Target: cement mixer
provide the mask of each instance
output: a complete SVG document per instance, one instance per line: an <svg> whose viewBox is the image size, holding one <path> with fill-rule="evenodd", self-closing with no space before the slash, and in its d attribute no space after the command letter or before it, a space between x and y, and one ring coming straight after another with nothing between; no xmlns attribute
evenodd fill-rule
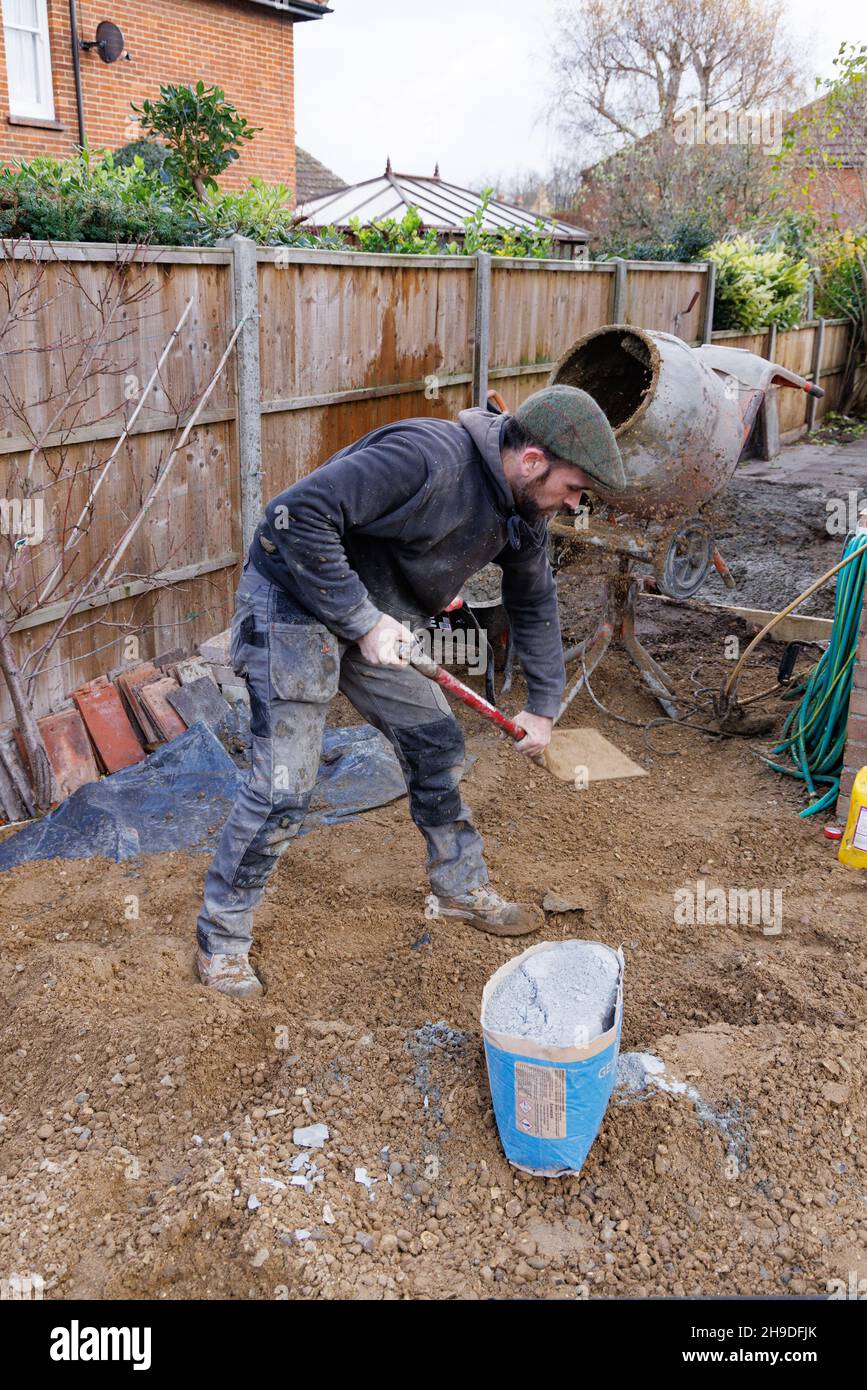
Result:
<svg viewBox="0 0 867 1390"><path fill-rule="evenodd" d="M618 645L627 652L666 713L676 718L674 690L666 674L640 644L634 633L635 562L651 564L659 591L672 598L687 599L698 591L713 563L730 589L735 586L701 509L726 486L734 472L768 390L775 385L794 388L821 398L823 389L783 367L744 350L710 344L694 348L673 335L622 325L607 325L584 336L565 352L550 374L549 383L579 386L599 403L614 429L629 483L629 492L610 495L599 489L592 514L581 515L571 524L559 519L551 523L551 532L593 546L618 557L618 572L608 583L606 612L592 638L567 653L567 657L581 656L582 672L568 690L560 710L561 715L608 649Z"/></svg>

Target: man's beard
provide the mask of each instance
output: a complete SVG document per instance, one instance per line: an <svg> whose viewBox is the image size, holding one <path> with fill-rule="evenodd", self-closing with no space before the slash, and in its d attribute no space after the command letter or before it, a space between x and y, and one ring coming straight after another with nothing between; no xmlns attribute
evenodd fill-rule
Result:
<svg viewBox="0 0 867 1390"><path fill-rule="evenodd" d="M548 479L553 471L552 466L548 465L544 473L535 479L524 483L517 492L513 486L513 492L518 512L527 522L531 524L554 517L560 509L559 506L544 508L540 506L537 499L542 486Z"/></svg>

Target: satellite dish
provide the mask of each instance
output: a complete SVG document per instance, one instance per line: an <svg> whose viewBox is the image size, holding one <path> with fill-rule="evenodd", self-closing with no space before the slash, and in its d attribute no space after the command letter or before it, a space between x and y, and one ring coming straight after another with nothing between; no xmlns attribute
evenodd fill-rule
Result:
<svg viewBox="0 0 867 1390"><path fill-rule="evenodd" d="M87 47L95 46L102 60L110 65L122 57L125 51L125 42L122 32L118 26L108 20L103 20L97 25L95 39L95 43L87 45Z"/></svg>

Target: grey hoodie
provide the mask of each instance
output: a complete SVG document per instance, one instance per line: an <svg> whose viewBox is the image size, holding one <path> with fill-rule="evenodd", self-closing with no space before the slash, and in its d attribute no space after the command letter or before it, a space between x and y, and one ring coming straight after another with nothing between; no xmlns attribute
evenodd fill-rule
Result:
<svg viewBox="0 0 867 1390"><path fill-rule="evenodd" d="M531 525L520 517L502 467L499 439L506 416L475 408L461 412L457 423L428 417L408 419L377 429L351 444L269 502L249 550L252 564L342 639L358 640L386 613L412 627L444 609L471 576L492 560L503 570L503 598L528 688L527 710L540 715L556 716L565 680L555 583L547 556L547 531L544 523Z"/></svg>

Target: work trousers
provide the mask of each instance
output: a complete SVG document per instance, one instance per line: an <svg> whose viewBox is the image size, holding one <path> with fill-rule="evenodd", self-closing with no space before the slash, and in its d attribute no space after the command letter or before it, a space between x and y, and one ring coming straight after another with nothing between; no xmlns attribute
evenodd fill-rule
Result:
<svg viewBox="0 0 867 1390"><path fill-rule="evenodd" d="M412 668L375 666L365 661L356 643L341 641L314 617L297 606L287 592L261 575L248 559L238 589L231 628L230 659L234 671L246 679L251 711L251 770L230 811L205 881L204 899L197 925L197 940L206 953L245 954L252 943L252 912L261 900L270 874L302 825L316 778L328 704L339 689L364 719L381 731L393 746L406 780L411 816L426 840L428 873L433 893L450 898L488 883L482 841L458 789L465 759L462 733L439 687Z"/></svg>

